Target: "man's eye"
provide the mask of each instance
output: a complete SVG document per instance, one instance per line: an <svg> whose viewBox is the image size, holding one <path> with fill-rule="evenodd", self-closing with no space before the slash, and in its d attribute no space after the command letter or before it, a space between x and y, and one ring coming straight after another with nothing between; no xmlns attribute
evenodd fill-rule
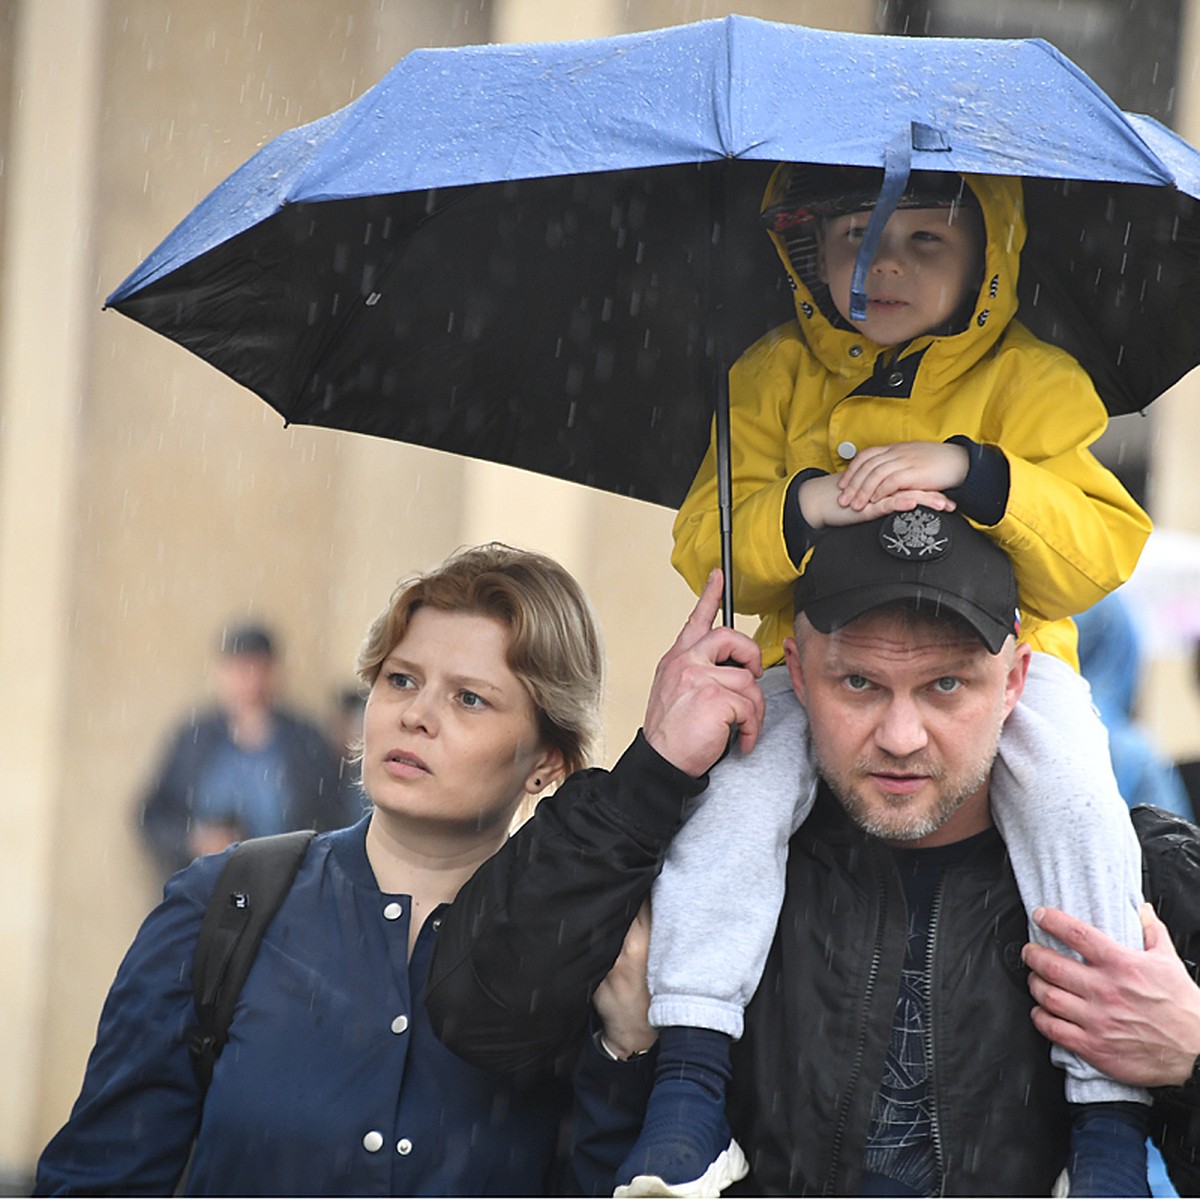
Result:
<svg viewBox="0 0 1200 1200"><path fill-rule="evenodd" d="M937 680L934 685L935 690L941 694L954 694L961 686L961 680L954 677L942 677Z"/></svg>
<svg viewBox="0 0 1200 1200"><path fill-rule="evenodd" d="M859 692L868 690L870 686L870 682L867 678L860 675L847 675L844 681L848 689L855 692Z"/></svg>

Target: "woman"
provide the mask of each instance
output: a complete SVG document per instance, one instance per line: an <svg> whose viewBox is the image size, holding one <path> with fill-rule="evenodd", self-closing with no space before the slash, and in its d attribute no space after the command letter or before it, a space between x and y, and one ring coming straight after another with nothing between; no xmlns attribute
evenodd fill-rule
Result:
<svg viewBox="0 0 1200 1200"><path fill-rule="evenodd" d="M195 1020L191 988L192 956L200 923L226 854L200 859L174 877L135 940L108 997L82 1091L69 1121L43 1153L36 1182L38 1194L172 1194L188 1166L184 1189L190 1194L533 1195L581 1187L611 1192L611 1181L591 1156L587 1178L568 1172L559 1147L571 1086L547 1074L520 1079L483 1072L454 1057L432 1034L424 1007L425 974L444 908L474 871L503 844L519 805L585 764L598 722L603 653L593 617L575 580L548 558L495 545L460 552L433 572L401 585L371 628L359 656L358 673L370 690L365 710L362 779L373 810L354 827L316 836L254 962L206 1096L189 1063L185 1037ZM617 1062L589 1039L583 1046L575 1079L590 1119L644 1098L646 1071ZM632 1050L644 1026L644 996L627 983L629 972L597 993L608 1039Z"/></svg>

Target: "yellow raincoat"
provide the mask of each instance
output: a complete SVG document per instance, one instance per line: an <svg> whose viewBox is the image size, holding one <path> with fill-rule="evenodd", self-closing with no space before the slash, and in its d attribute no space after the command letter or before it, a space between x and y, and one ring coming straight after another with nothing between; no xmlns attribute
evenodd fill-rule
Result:
<svg viewBox="0 0 1200 1200"><path fill-rule="evenodd" d="M982 208L987 238L983 279L970 320L958 334L918 337L899 352L831 323L775 238L795 283L797 318L765 335L741 356L730 371L734 593L736 610L763 618L755 634L767 666L782 659L782 641L792 633L792 589L800 570L789 555L783 532L783 506L790 481L801 470L841 471L856 451L875 445L922 440L941 442L958 434L1001 449L1009 464L1011 485L1005 514L995 526L979 526L1008 553L1014 565L1022 606L1021 639L1078 667L1073 615L1089 607L1129 577L1150 530L1150 520L1088 448L1106 428L1107 413L1087 374L1070 355L1036 338L1016 319L1018 260L1026 233L1020 180L1008 177L966 176ZM720 559L714 448L712 444L675 521L672 563L697 592ZM888 390L907 373L911 393L903 398ZM764 207L778 198L778 171L764 199Z"/></svg>

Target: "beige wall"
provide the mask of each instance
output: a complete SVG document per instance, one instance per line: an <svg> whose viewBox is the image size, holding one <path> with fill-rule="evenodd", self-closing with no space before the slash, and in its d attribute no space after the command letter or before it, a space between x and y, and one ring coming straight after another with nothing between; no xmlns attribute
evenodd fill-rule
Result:
<svg viewBox="0 0 1200 1200"><path fill-rule="evenodd" d="M1197 449L1200 445L1200 371L1194 371L1154 404L1157 434L1152 445L1150 508L1159 527L1200 535L1200 474L1197 470ZM1139 708L1140 715L1165 752L1175 759L1200 757L1200 697L1189 657L1179 653L1150 662ZM1179 58L1180 68L1176 130L1195 145L1200 145L1200 4L1187 4ZM1200 604L1200 584L1198 580L1196 601Z"/></svg>

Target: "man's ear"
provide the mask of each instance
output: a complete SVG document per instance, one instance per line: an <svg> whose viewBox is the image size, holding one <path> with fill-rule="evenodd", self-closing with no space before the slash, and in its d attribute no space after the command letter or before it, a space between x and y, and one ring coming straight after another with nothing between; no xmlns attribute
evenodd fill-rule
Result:
<svg viewBox="0 0 1200 1200"><path fill-rule="evenodd" d="M806 702L806 695L800 658L800 651L798 643L794 637L787 637L783 642L784 657L794 693L803 706Z"/></svg>
<svg viewBox="0 0 1200 1200"><path fill-rule="evenodd" d="M1006 678L1005 707L1005 718L1009 715L1019 700L1023 692L1032 656L1031 647L1025 643L1017 643L1014 650L1014 656Z"/></svg>

